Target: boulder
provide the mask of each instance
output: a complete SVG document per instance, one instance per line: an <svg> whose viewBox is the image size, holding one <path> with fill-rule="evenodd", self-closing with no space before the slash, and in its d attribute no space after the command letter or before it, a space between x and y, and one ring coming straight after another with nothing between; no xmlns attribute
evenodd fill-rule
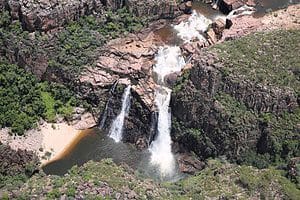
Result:
<svg viewBox="0 0 300 200"><path fill-rule="evenodd" d="M184 13L187 14L191 14L192 12L192 1L187 1L186 3L185 1L185 6Z"/></svg>
<svg viewBox="0 0 300 200"><path fill-rule="evenodd" d="M212 45L213 44L214 44L218 41L217 36L215 32L212 28L209 28L206 32L208 42Z"/></svg>
<svg viewBox="0 0 300 200"><path fill-rule="evenodd" d="M231 11L236 9L244 5L244 2L241 0L220 0L218 6L219 6L219 10L225 14L229 14Z"/></svg>
<svg viewBox="0 0 300 200"><path fill-rule="evenodd" d="M217 37L219 40L222 36L222 33L226 27L226 21L224 19L220 18L218 19L214 22L213 22L211 26Z"/></svg>
<svg viewBox="0 0 300 200"><path fill-rule="evenodd" d="M199 160L193 156L188 154L180 154L177 159L179 167L179 169L182 173L195 174L196 172L201 170L204 169L205 165L205 163Z"/></svg>
<svg viewBox="0 0 300 200"><path fill-rule="evenodd" d="M174 86L176 82L179 75L179 74L178 72L174 72L174 73L169 74L165 76L164 81L168 86L169 87L170 87Z"/></svg>
<svg viewBox="0 0 300 200"><path fill-rule="evenodd" d="M4 8L5 10L5 6L6 2L5 0L0 0L0 10L1 12Z"/></svg>

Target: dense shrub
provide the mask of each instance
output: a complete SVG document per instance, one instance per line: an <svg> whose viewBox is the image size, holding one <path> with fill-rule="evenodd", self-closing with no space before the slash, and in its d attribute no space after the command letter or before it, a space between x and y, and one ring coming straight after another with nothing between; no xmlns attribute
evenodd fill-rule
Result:
<svg viewBox="0 0 300 200"><path fill-rule="evenodd" d="M61 114L64 117L69 117L73 111L73 107L79 105L79 101L75 98L74 94L65 87L58 84L44 82L40 82L31 74L15 65L12 65L1 61L0 66L0 127L11 127L12 132L23 135L24 131L34 127L37 121L42 117L49 121L54 121L57 114Z"/></svg>
<svg viewBox="0 0 300 200"><path fill-rule="evenodd" d="M105 42L117 37L119 37L123 34L131 33L140 29L147 21L136 17L126 9L124 8L114 12L108 11L103 18L98 18L94 16L83 16L77 21L70 22L63 31L58 34L58 41L54 51L55 53L49 62L49 65L54 68L64 69L67 70L73 74L79 73L83 70L85 65L92 64L97 57L97 48L103 46Z"/></svg>

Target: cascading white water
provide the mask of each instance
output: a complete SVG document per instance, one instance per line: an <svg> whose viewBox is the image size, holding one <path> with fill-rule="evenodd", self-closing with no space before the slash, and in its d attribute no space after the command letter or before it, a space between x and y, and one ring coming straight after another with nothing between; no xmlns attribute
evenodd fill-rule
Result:
<svg viewBox="0 0 300 200"><path fill-rule="evenodd" d="M118 116L117 116L113 122L109 132L109 136L117 142L119 142L122 140L122 136L124 121L125 117L129 115L128 114L130 107L130 95L131 85L127 86L123 94L122 99L122 106L121 111Z"/></svg>
<svg viewBox="0 0 300 200"><path fill-rule="evenodd" d="M246 15L250 15L254 13L255 12L255 8L254 7L246 6L248 5L243 5L243 6L237 9L231 11L226 17L227 19L231 19L239 16Z"/></svg>
<svg viewBox="0 0 300 200"><path fill-rule="evenodd" d="M171 150L171 138L170 134L171 122L171 115L169 106L171 95L171 91L168 87L164 86L164 77L169 74L174 72L178 72L184 67L185 63L184 59L181 55L180 48L175 46L171 47L170 46L166 46L160 48L156 57L156 64L153 69L158 77L158 86L155 93L155 102L158 109L157 135L156 139L152 142L150 147L151 157L151 163L158 166L162 176L170 176L174 174L175 168L175 160Z"/></svg>
<svg viewBox="0 0 300 200"><path fill-rule="evenodd" d="M162 85L164 81L164 77L169 74L174 72L178 72L182 69L185 64L185 60L184 59L181 55L181 51L179 47L175 46L165 46L159 48L157 55L155 58L156 64L153 69L153 70L158 76L158 82Z"/></svg>
<svg viewBox="0 0 300 200"><path fill-rule="evenodd" d="M174 28L177 32L178 30L178 36L185 42L189 42L195 38L196 38L201 41L206 40L203 34L208 28L212 21L201 14L196 12L197 11L193 11L192 15L189 17L188 21L184 22L182 22L179 24L174 26Z"/></svg>

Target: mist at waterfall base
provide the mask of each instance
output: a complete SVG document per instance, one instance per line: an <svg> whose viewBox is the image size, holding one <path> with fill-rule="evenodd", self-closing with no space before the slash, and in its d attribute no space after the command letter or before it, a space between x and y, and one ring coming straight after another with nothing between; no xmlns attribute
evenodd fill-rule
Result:
<svg viewBox="0 0 300 200"><path fill-rule="evenodd" d="M120 114L115 118L113 122L109 132L109 136L116 142L120 142L122 139L123 135L122 135L124 123L125 118L126 116L127 118L130 107L130 95L131 85L127 86L123 94L122 99L122 105Z"/></svg>
<svg viewBox="0 0 300 200"><path fill-rule="evenodd" d="M172 152L172 143L170 134L171 128L171 114L169 105L171 96L171 89L164 85L164 80L165 76L172 73L176 72L180 72L185 65L184 59L181 55L180 47L175 46L165 46L160 48L157 55L155 59L156 63L153 70L157 77L156 84L157 82L157 88L155 92L155 104L157 107L158 111L157 132L157 136L151 144L149 150L151 153L151 164L157 167L160 175L163 179L167 178L174 177L178 174L176 165L175 158Z"/></svg>

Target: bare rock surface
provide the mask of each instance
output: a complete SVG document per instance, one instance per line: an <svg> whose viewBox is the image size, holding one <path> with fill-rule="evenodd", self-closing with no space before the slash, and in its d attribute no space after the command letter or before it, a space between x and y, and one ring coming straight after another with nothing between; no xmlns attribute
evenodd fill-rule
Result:
<svg viewBox="0 0 300 200"><path fill-rule="evenodd" d="M232 27L230 29L224 30L222 38L219 42L230 39L243 36L257 31L264 31L278 29L300 29L300 22L299 18L300 14L300 4L297 5L292 5L284 9L273 12L259 18L252 16L242 16L231 19L232 23Z"/></svg>
<svg viewBox="0 0 300 200"><path fill-rule="evenodd" d="M153 97L155 86L152 76L152 67L154 64L154 57L158 47L158 41L155 37L154 33L152 31L145 34L131 35L127 37L114 40L109 43L102 49L99 57L96 62L96 67L92 68L93 67L88 68L84 74L80 78L81 82L89 82L95 87L107 87L113 84L117 79L121 83L133 85L132 89L136 92L146 106L151 110L153 105Z"/></svg>
<svg viewBox="0 0 300 200"><path fill-rule="evenodd" d="M197 173L196 172L201 170L204 169L206 163L202 162L193 156L188 154L180 154L177 159L179 166L179 170L184 173L193 174Z"/></svg>

